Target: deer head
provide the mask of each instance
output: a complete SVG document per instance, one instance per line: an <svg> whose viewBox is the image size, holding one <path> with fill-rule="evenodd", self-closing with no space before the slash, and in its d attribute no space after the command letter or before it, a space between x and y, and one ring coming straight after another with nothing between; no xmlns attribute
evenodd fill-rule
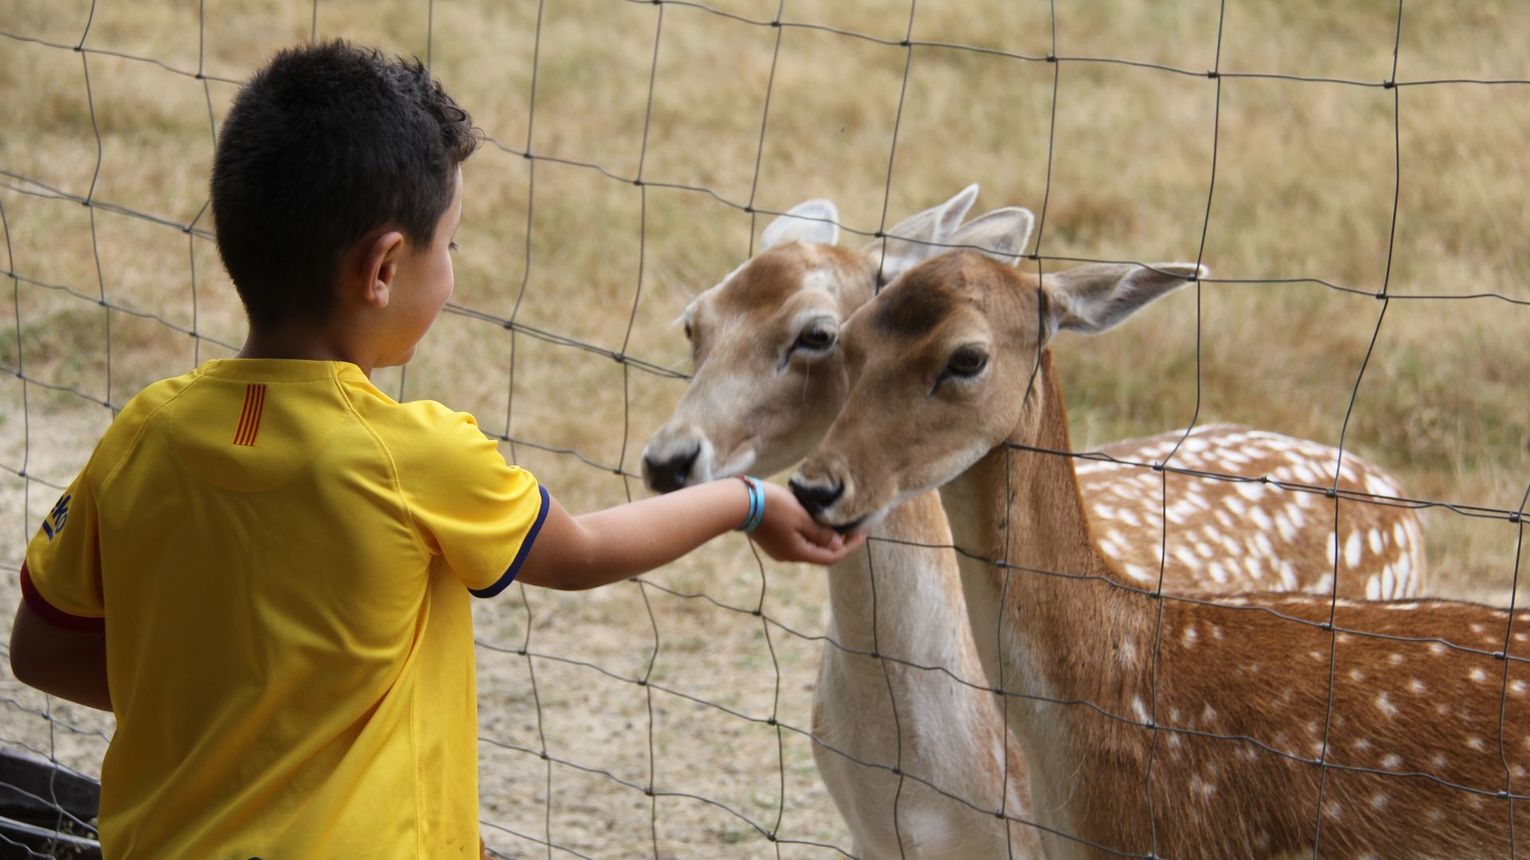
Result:
<svg viewBox="0 0 1530 860"><path fill-rule="evenodd" d="M1206 274L1194 264L1169 263L1146 266L1107 264L1087 265L1039 277L1012 268L1013 250L1025 247L1033 220L1025 210L999 210L965 225L948 239L950 244L986 249L948 253L912 268L846 323L840 339L854 387L843 410L846 416L896 416L895 420L853 420L836 423L817 452L790 482L799 499L824 522L847 530L862 528L908 497L939 487L1004 442L1025 420L1035 421L1042 352L1056 331L1098 332L1110 328L1147 303Z"/></svg>
<svg viewBox="0 0 1530 860"><path fill-rule="evenodd" d="M911 216L859 251L838 247L838 214L833 202L819 199L801 203L766 226L760 252L693 300L680 318L692 350L694 378L670 420L653 435L643 454L643 475L650 489L665 491L747 471L768 475L794 464L818 442L842 406L849 387L838 337L843 321L884 283L929 256L940 252L975 200L979 188L973 184L941 204Z"/></svg>

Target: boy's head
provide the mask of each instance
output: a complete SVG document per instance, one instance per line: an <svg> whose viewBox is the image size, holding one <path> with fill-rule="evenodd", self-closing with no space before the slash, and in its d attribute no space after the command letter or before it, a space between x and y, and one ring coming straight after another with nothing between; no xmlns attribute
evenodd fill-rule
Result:
<svg viewBox="0 0 1530 860"><path fill-rule="evenodd" d="M402 61L340 40L282 51L240 90L219 134L212 174L212 203L219 249L254 326L272 327L291 322L324 324L335 308L342 263L358 243L384 228L399 231L412 249L425 249L435 241L437 225L457 194L458 167L478 145L470 118L417 61Z"/></svg>

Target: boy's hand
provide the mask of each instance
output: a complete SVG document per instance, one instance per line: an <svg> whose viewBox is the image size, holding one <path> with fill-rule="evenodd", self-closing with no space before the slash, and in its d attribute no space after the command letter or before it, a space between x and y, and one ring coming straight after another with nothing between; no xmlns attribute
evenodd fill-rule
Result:
<svg viewBox="0 0 1530 860"><path fill-rule="evenodd" d="M865 542L865 534L860 533L847 540L837 532L816 522L791 493L783 487L767 482L761 482L765 497L764 519L750 537L772 558L779 561L797 561L823 565L833 564L849 556Z"/></svg>

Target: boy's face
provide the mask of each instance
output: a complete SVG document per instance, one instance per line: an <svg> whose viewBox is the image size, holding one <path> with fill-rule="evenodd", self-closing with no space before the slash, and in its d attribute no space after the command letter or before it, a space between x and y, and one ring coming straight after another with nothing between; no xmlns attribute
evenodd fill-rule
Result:
<svg viewBox="0 0 1530 860"><path fill-rule="evenodd" d="M452 258L455 236L462 217L462 181L460 166L454 175L452 200L438 221L431 246L411 248L400 260L389 304L392 317L393 350L381 366L405 365L413 356L417 346L453 292L454 278Z"/></svg>

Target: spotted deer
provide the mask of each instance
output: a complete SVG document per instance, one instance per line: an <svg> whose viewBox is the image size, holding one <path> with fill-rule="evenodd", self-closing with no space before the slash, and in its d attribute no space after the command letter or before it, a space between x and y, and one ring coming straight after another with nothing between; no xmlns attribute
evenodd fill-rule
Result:
<svg viewBox="0 0 1530 860"><path fill-rule="evenodd" d="M991 857L1034 852L1035 833L980 811L1000 809L1018 818L1026 815L1024 765L993 698L968 684L984 680L969 634L955 563L943 512L933 492L891 511L867 549L830 570L830 633L816 688L813 729L818 767L854 836L858 854L869 857ZM838 336L841 323L890 278L939 251L976 199L976 185L887 231L908 241L875 242L856 252L838 246L837 209L826 199L802 203L766 228L759 253L690 303L683 318L696 371L672 418L651 438L642 460L649 488L664 491L742 471L772 474L789 468L817 445L843 404L849 388ZM1198 541L1184 552L1171 541L1164 582L1173 589L1326 588L1334 563L1319 550L1303 552L1323 518L1305 500L1250 529L1246 485L1119 464L1162 461L1183 432L1113 444L1102 450L1114 460L1081 464L1083 490L1115 556L1147 582L1157 582L1163 513L1161 478L1167 477L1171 533L1193 524ZM1333 473L1337 450L1302 440L1225 425L1197 428L1180 447L1171 464L1205 472L1239 473L1320 484ZM1395 588L1416 587L1420 541L1412 511L1369 505L1357 517L1370 517L1386 536L1383 547L1360 560L1369 567L1395 566ZM1345 454L1344 484L1398 494L1386 475Z"/></svg>
<svg viewBox="0 0 1530 860"><path fill-rule="evenodd" d="M1027 756L1033 805L1047 856L1446 858L1506 856L1515 829L1530 826L1524 805L1530 756L1528 614L1447 601L1370 602L1304 593L1162 595L1131 577L1104 551L1071 458L1067 419L1048 343L1056 331L1098 332L1204 272L1193 265L1088 265L1038 278L975 251L958 251L915 266L848 320L839 335L853 386L829 434L791 480L795 491L821 522L848 531L874 529L903 503L938 488L954 536L975 643L1011 730ZM1006 236L1018 248L1030 220L1012 216L962 228L949 241L985 247ZM1340 563L1337 588L1352 572Z"/></svg>
<svg viewBox="0 0 1530 860"><path fill-rule="evenodd" d="M1029 807L1022 755L1007 732L990 694L976 692L985 681L969 636L947 525L936 494L929 492L890 514L874 533L879 539L828 571L830 619L815 692L812 725L816 765L851 831L856 855L865 858L958 858L1040 857L1035 829L994 816L996 810L1023 821ZM765 229L760 252L690 304L683 318L696 372L671 421L653 435L643 455L644 478L651 489L663 491L747 471L768 475L792 467L823 437L848 391L837 339L840 322L871 297L879 282L940 248L936 243L956 229L977 195L973 185L939 206L918 213L887 232L915 241L875 242L858 252L838 247L835 206L821 199L799 205Z"/></svg>

